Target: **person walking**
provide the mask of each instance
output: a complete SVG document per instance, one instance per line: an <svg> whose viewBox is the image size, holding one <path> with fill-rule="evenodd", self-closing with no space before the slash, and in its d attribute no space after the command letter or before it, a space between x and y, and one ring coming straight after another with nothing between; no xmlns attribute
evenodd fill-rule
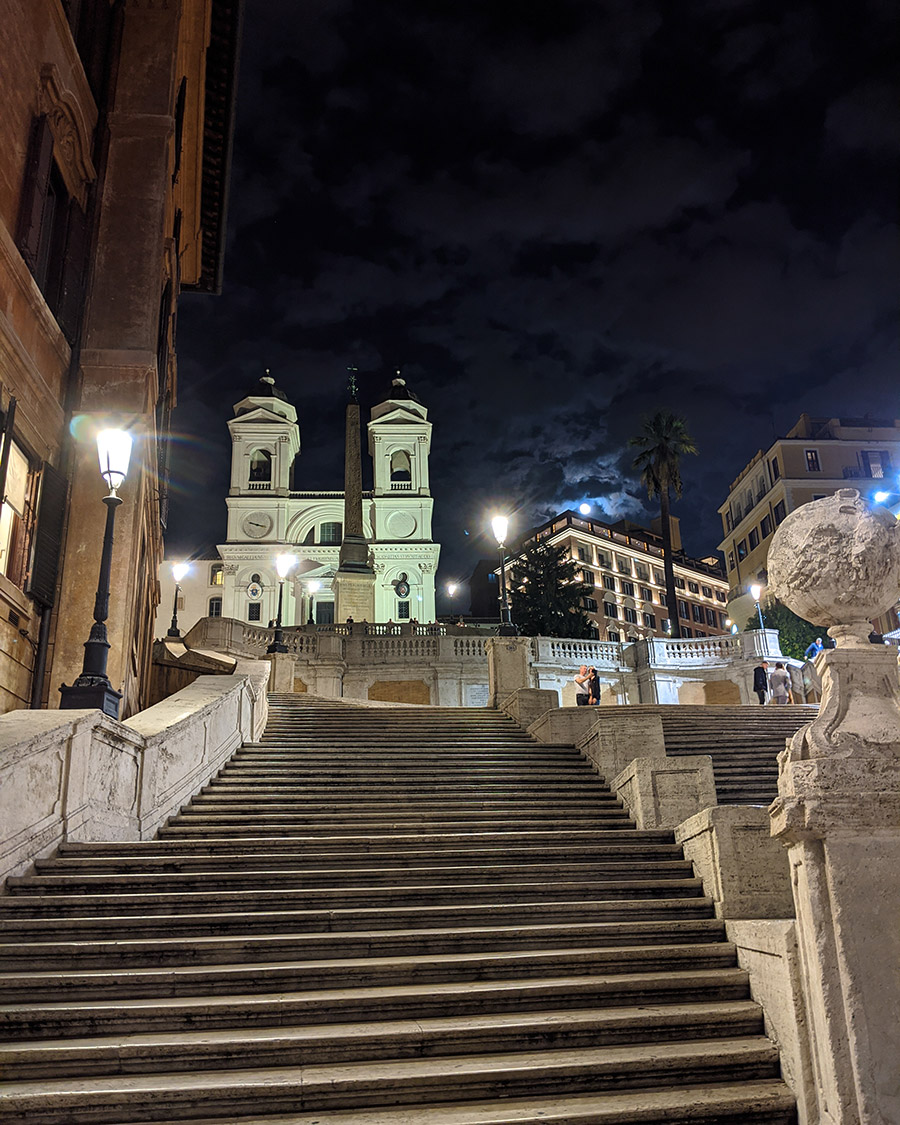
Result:
<svg viewBox="0 0 900 1125"><path fill-rule="evenodd" d="M575 684L576 700L576 706L582 706L588 705L590 696L588 668L583 664L573 678Z"/></svg>
<svg viewBox="0 0 900 1125"><path fill-rule="evenodd" d="M753 669L753 691L757 694L760 705L765 705L767 693L769 688L768 673L768 662L764 661Z"/></svg>
<svg viewBox="0 0 900 1125"><path fill-rule="evenodd" d="M776 705L785 705L792 702L791 678L783 663L778 662L768 679L773 698L772 702Z"/></svg>

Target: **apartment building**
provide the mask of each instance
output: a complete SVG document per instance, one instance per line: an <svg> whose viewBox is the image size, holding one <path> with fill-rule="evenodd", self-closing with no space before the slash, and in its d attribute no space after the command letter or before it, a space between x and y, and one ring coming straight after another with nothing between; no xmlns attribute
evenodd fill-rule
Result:
<svg viewBox="0 0 900 1125"><path fill-rule="evenodd" d="M761 584L765 600L768 550L775 530L788 514L805 503L831 495L840 488L853 487L876 503L897 501L900 460L900 420L816 418L804 413L785 437L776 439L766 451L759 450L730 486L728 497L719 508L724 536L719 548L725 559L729 615L741 624L753 611L753 601L748 592L750 584Z"/></svg>
<svg viewBox="0 0 900 1125"><path fill-rule="evenodd" d="M565 545L570 557L580 563L580 578L589 589L582 602L599 640L628 641L642 636L668 636L668 613L666 608L662 540L656 533L624 520L612 525L568 510L526 534L522 546L534 540ZM727 632L727 584L717 557L694 559L675 549L674 566L682 637L716 636ZM513 556L507 568L516 564Z"/></svg>

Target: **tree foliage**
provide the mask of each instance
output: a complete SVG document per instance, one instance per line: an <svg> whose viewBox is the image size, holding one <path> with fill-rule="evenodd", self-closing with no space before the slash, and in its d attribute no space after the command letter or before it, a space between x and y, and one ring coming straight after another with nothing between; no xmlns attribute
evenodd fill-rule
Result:
<svg viewBox="0 0 900 1125"><path fill-rule="evenodd" d="M641 481L651 499L659 498L666 584L666 599L672 637L681 637L671 542L670 507L671 492L680 499L683 489L680 471L681 456L698 453L697 446L688 431L685 419L661 409L655 414L642 419L641 430L628 444L641 450L633 461L633 467L641 472Z"/></svg>
<svg viewBox="0 0 900 1125"><path fill-rule="evenodd" d="M526 546L521 557L517 559L510 571L510 583L512 618L523 635L577 638L591 637L591 623L582 606L582 598L593 591L575 577L579 565L568 557L565 545L554 546L534 541Z"/></svg>
<svg viewBox="0 0 900 1125"><path fill-rule="evenodd" d="M763 621L766 629L778 629L781 651L786 657L803 660L806 649L818 637L822 637L826 642L825 627L815 625L798 616L786 606L780 603L773 603L763 608ZM745 626L745 631L758 629L758 617L755 609L753 614L748 620Z"/></svg>

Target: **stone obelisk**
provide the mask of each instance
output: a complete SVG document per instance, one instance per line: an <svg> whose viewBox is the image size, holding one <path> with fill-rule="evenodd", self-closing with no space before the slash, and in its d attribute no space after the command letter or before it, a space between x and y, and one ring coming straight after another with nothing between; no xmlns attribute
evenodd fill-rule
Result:
<svg viewBox="0 0 900 1125"><path fill-rule="evenodd" d="M345 486L343 534L339 557L339 566L333 582L335 598L335 621L343 624L349 617L355 622L373 622L375 617L375 574L369 562L369 548L363 529L361 443L360 434L360 409L357 396L355 369L351 369L350 384L350 398L346 410L345 441Z"/></svg>

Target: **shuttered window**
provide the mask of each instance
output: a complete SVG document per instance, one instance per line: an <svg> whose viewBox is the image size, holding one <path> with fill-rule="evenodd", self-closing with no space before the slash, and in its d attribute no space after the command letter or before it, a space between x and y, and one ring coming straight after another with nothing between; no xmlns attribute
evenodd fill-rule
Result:
<svg viewBox="0 0 900 1125"><path fill-rule="evenodd" d="M27 593L43 606L52 607L55 602L56 587L61 553L68 487L67 479L45 461L41 466L39 495L37 507L37 520Z"/></svg>

